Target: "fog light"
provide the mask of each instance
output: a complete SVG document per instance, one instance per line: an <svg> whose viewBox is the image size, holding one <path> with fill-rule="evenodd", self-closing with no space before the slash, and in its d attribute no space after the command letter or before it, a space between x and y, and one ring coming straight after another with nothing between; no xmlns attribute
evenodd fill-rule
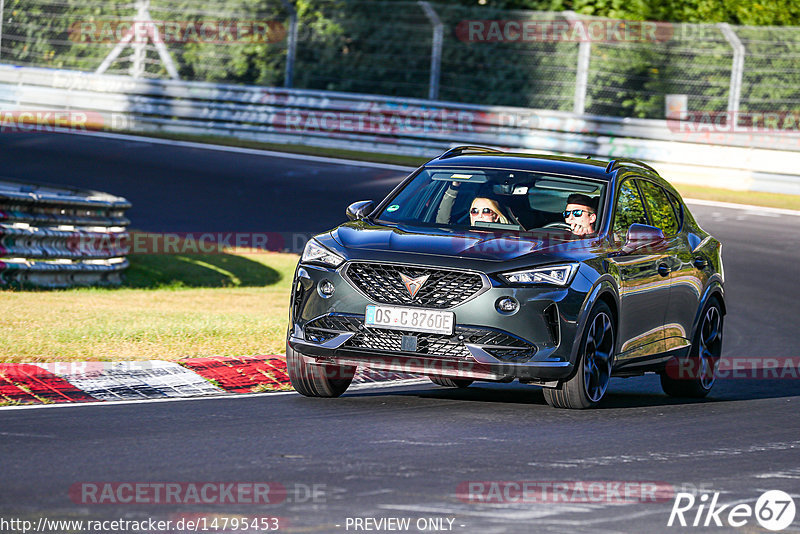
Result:
<svg viewBox="0 0 800 534"><path fill-rule="evenodd" d="M503 297L496 302L496 306L497 310L501 313L507 314L515 312L518 308L519 304L514 298L508 297Z"/></svg>
<svg viewBox="0 0 800 534"><path fill-rule="evenodd" d="M318 286L318 290L321 296L327 298L333 295L335 288L334 284L330 280L324 279Z"/></svg>

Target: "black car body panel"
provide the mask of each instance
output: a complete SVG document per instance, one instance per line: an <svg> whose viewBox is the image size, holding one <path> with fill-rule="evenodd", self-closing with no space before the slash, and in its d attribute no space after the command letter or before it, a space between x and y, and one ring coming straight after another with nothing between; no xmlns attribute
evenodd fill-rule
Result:
<svg viewBox="0 0 800 534"><path fill-rule="evenodd" d="M500 381L520 380L552 387L574 375L589 313L602 301L611 311L616 331L612 373L623 376L661 370L670 358L687 356L704 306L712 296L724 307L721 244L698 226L677 192L664 179L640 165L561 157L481 152L445 155L416 170L367 216L315 237L316 242L345 261L335 267L300 261L295 275L288 345L310 362L361 365L437 376ZM587 179L601 194L596 233L577 237L565 229L519 227L512 231L462 225L384 220L409 208L392 203L416 180L435 192L437 171L460 177L458 169L471 169L473 173L507 172L512 181L505 188L509 202L523 188L512 182L521 171L546 175L538 184L564 177ZM455 313L456 328L451 335L404 332L364 326L365 306L376 304L418 306L398 285L402 276L428 275L446 287L448 276L475 292L447 309ZM509 282L508 273L543 266L573 265L577 265L565 286ZM640 248L630 234L633 223L652 232L662 231L664 238ZM500 300L511 298L518 304L512 312L500 311ZM328 296L319 289L326 279L334 288ZM501 187L489 180L480 186L470 183L468 187ZM359 281L354 282L349 269L358 269ZM420 182L420 173L429 173L430 182ZM383 287L369 288L369 279Z"/></svg>

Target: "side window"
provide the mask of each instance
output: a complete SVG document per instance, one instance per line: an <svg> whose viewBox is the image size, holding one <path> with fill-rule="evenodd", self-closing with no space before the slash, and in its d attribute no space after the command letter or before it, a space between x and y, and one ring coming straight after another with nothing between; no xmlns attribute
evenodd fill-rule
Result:
<svg viewBox="0 0 800 534"><path fill-rule="evenodd" d="M625 241L628 229L633 223L645 224L649 224L647 219L642 201L633 180L625 180L620 187L616 205L613 228L613 233L616 240L621 242Z"/></svg>
<svg viewBox="0 0 800 534"><path fill-rule="evenodd" d="M681 201L674 195L667 190L667 195L672 204L675 213L678 224L678 231L683 227L684 219L683 205Z"/></svg>
<svg viewBox="0 0 800 534"><path fill-rule="evenodd" d="M661 229L665 236L671 236L676 234L679 228L679 224L672 206L665 190L659 186L651 182L644 180L637 180L639 186L644 196L649 214L654 226Z"/></svg>

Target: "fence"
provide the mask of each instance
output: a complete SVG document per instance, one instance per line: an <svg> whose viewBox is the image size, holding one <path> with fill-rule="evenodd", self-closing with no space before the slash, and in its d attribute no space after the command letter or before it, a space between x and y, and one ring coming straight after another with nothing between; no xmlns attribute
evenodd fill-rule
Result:
<svg viewBox="0 0 800 534"><path fill-rule="evenodd" d="M145 79L0 65L0 110L0 129L52 129L52 122L67 127L232 136L266 142L294 143L349 149L432 156L457 143L486 144L548 152L593 155L603 157L633 157L653 162L670 180L736 189L800 194L800 180L792 174L800 165L800 135L783 132L746 133L706 131L680 121L614 118L494 106L482 106L415 99L394 98L345 93ZM67 116L56 118L51 110L66 110Z"/></svg>
<svg viewBox="0 0 800 534"><path fill-rule="evenodd" d="M125 228L129 222L123 212L131 206L125 199L99 192L29 184L4 178L0 183L0 286L32 286L54 288L82 285L120 285L122 271L129 265L123 249L127 235Z"/></svg>
<svg viewBox="0 0 800 534"><path fill-rule="evenodd" d="M11 64L124 75L140 78L161 78L371 94L497 106L511 106L607 116L665 119L667 95L686 95L687 111L774 112L800 110L800 29L793 27L758 27L617 21L562 12L505 11L489 6L413 1L325 0L295 4L289 0L208 0L201 3L172 0L0 0L0 62Z"/></svg>

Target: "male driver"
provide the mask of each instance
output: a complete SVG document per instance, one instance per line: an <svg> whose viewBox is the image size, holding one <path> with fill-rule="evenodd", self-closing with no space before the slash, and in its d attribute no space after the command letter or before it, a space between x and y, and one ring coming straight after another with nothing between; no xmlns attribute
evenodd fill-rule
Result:
<svg viewBox="0 0 800 534"><path fill-rule="evenodd" d="M579 236L592 234L595 232L594 225L597 219L596 212L596 200L586 195L579 193L574 193L569 195L566 207L563 215L573 234Z"/></svg>

